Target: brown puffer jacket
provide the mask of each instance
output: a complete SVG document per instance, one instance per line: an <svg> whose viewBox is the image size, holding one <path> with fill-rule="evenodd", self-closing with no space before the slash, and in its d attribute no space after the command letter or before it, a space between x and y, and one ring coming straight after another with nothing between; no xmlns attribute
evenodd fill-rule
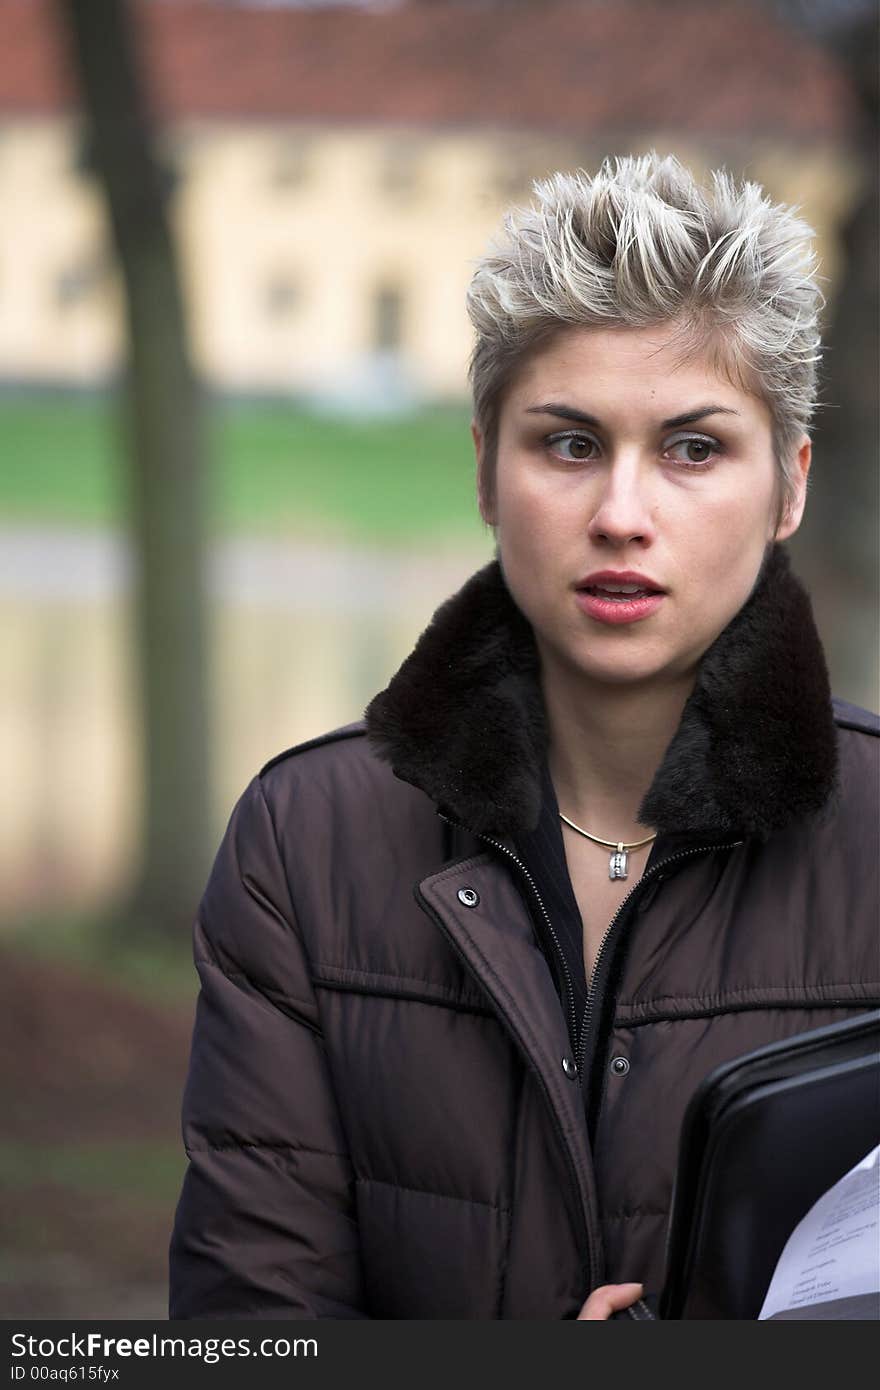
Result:
<svg viewBox="0 0 880 1390"><path fill-rule="evenodd" d="M197 916L195 954L202 983L183 1113L189 1163L171 1240L171 1317L571 1319L598 1282L636 1279L658 1292L680 1124L688 1098L710 1068L749 1049L880 1004L877 914L877 720L829 698L824 661L806 598L778 546L758 588L701 662L697 683L641 813L659 832L647 870L617 916L592 993L592 1017L579 1071L572 1076L573 1041L536 925L541 911L512 851L518 830L537 821L546 735L533 638L493 561L446 603L367 718L286 752L262 769L236 805Z"/></svg>

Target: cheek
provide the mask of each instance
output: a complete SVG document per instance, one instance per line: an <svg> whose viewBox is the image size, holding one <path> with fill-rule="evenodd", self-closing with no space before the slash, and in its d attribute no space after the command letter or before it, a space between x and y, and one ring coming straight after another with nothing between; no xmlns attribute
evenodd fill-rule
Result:
<svg viewBox="0 0 880 1390"><path fill-rule="evenodd" d="M540 527L543 510L535 508L535 500L528 487L523 484L522 480L500 477L497 481L496 502L496 511L500 535L510 542L528 538L531 528L530 519Z"/></svg>
<svg viewBox="0 0 880 1390"><path fill-rule="evenodd" d="M774 533L776 496L771 480L750 474L725 487L714 488L708 485L698 496L684 497L678 506L660 507L657 512L665 510L669 516L675 511L677 527L688 534L696 545L720 556L736 558L741 553L762 552Z"/></svg>
<svg viewBox="0 0 880 1390"><path fill-rule="evenodd" d="M683 564L693 582L693 593L698 594L706 620L720 631L748 598L759 573L771 532L770 500L768 496L766 508L741 504L714 507L703 514L701 526L689 527L684 547Z"/></svg>
<svg viewBox="0 0 880 1390"><path fill-rule="evenodd" d="M511 474L497 478L496 538L506 578L517 605L532 622L539 622L546 603L556 590L560 560L566 548L566 513L548 493L546 486L540 487L526 469L515 473L511 470ZM571 525L571 506L567 510L567 525Z"/></svg>
<svg viewBox="0 0 880 1390"><path fill-rule="evenodd" d="M561 521L566 518L571 522L583 509L583 499L577 500L572 496L572 490L560 484L558 479L554 485L548 485L548 477L538 469L526 465L499 473L496 484L497 507L499 524L510 535L519 534L540 536L550 530L558 530Z"/></svg>

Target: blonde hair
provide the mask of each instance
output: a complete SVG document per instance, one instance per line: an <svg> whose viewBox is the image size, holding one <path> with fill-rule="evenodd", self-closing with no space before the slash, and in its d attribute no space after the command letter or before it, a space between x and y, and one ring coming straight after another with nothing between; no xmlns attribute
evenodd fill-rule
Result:
<svg viewBox="0 0 880 1390"><path fill-rule="evenodd" d="M493 479L499 412L503 396L521 363L563 327L647 326L679 320L686 343L711 350L722 369L766 401L773 420L774 451L781 477L783 508L793 493L796 447L815 410L820 341L817 320L824 302L817 280L812 229L788 206L772 203L757 183L738 183L724 170L711 173L711 188L702 188L676 158L651 155L606 159L596 174L560 172L534 184L535 203L507 213L502 237L479 262L468 291L467 308L477 336L469 368L476 422L484 437L488 477Z"/></svg>

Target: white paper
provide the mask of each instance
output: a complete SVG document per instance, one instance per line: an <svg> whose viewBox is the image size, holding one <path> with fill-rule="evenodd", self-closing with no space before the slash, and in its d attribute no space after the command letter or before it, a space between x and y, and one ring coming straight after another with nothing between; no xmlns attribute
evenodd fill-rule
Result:
<svg viewBox="0 0 880 1390"><path fill-rule="evenodd" d="M823 1303L873 1294L880 1291L880 1149L879 1145L824 1194L813 1206L793 1231L779 1259L759 1316L763 1320L785 1312L795 1313Z"/></svg>

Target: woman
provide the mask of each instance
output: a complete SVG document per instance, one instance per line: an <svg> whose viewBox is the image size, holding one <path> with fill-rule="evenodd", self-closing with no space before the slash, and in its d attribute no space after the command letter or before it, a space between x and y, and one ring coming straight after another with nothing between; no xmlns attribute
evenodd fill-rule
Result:
<svg viewBox="0 0 880 1390"><path fill-rule="evenodd" d="M472 364L480 513L495 532L498 556L446 602L365 719L283 753L259 772L236 806L197 917L195 951L202 981L184 1115L189 1167L172 1236L172 1317L602 1318L659 1289L681 1114L700 1079L717 1064L759 1045L869 1009L879 1001L876 923L876 720L832 698L810 607L781 547L802 519L811 456L807 427L815 393L818 297L806 226L755 188L718 175L706 192L671 158L608 162L594 178L557 175L537 188L537 206L509 217L504 244L478 266L468 301L478 338Z"/></svg>

